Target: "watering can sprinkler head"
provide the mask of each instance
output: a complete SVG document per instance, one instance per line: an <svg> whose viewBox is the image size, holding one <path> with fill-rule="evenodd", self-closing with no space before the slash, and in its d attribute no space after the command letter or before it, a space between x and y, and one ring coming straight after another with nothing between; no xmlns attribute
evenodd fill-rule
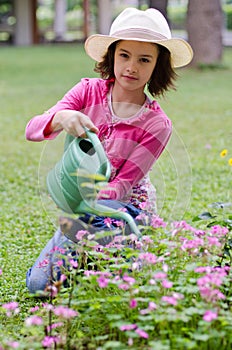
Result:
<svg viewBox="0 0 232 350"><path fill-rule="evenodd" d="M126 221L131 228L131 232L140 235L140 232L132 217L127 213L104 206L97 203L97 188L109 180L111 172L110 167L110 163L106 155L102 145L97 135L89 130L85 129L88 139L79 138L74 138L69 135L66 136L65 149L62 158L48 174L47 179L47 187L50 195L58 207L69 214L80 214L87 213L101 216L110 217Z"/></svg>

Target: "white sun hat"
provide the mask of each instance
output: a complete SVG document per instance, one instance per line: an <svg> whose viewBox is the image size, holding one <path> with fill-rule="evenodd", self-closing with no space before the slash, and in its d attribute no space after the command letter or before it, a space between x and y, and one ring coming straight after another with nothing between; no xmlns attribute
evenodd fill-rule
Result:
<svg viewBox="0 0 232 350"><path fill-rule="evenodd" d="M185 40L178 38L172 38L171 32L168 24L164 16L157 10L153 8L150 8L146 10L139 10L135 8L125 8L112 23L109 35L94 34L87 38L85 45L86 53L93 59L98 62L101 62L109 47L114 42L120 40L130 40L154 43L156 43L165 47L171 52L171 63L174 68L185 66L192 60L193 54L192 48Z"/></svg>

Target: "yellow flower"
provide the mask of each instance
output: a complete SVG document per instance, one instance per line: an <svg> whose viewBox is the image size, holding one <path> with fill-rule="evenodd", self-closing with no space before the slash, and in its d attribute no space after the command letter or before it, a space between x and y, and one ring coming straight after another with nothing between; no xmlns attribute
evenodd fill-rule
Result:
<svg viewBox="0 0 232 350"><path fill-rule="evenodd" d="M232 165L232 159L231 157L228 161L228 163L231 167Z"/></svg>
<svg viewBox="0 0 232 350"><path fill-rule="evenodd" d="M221 151L220 155L222 158L226 156L228 152L228 151L229 150L225 149Z"/></svg>

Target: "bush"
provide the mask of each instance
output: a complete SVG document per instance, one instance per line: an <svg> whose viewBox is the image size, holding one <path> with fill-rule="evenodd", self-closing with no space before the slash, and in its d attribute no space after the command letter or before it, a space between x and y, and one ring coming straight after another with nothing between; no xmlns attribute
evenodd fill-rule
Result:
<svg viewBox="0 0 232 350"><path fill-rule="evenodd" d="M185 29L186 17L186 7L182 6L180 7L169 7L168 10L168 16L170 23L170 25L172 29Z"/></svg>
<svg viewBox="0 0 232 350"><path fill-rule="evenodd" d="M186 24L187 8L184 6L178 7L180 6L176 7L169 7L168 10L168 16L170 23L171 28L174 29L185 29ZM225 19L224 18L225 23L224 25L227 30L232 30L232 4L226 4L223 6L223 10Z"/></svg>
<svg viewBox="0 0 232 350"><path fill-rule="evenodd" d="M232 30L232 4L228 4L223 6L223 10L225 15L225 25L228 30Z"/></svg>

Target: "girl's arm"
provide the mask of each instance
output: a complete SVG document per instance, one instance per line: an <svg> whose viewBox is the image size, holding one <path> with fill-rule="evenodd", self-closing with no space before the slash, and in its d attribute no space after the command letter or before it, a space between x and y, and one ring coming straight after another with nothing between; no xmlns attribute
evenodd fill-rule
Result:
<svg viewBox="0 0 232 350"><path fill-rule="evenodd" d="M88 116L80 112L83 108L85 104L85 93L88 88L88 79L84 79L76 85L69 91L65 95L65 96L52 107L47 111L40 115L36 116L29 121L26 127L26 138L31 141L39 141L53 139L63 130L64 130L74 136L84 135L84 131L83 126L86 127L95 132L98 132L98 130L92 122Z"/></svg>
<svg viewBox="0 0 232 350"><path fill-rule="evenodd" d="M51 122L47 128L46 132L49 134L54 133L54 132L64 130L69 134L75 137L81 136L85 136L85 132L84 128L86 128L92 131L97 133L98 132L98 128L96 127L88 116L84 114L79 111L67 110L61 110L56 113Z"/></svg>

